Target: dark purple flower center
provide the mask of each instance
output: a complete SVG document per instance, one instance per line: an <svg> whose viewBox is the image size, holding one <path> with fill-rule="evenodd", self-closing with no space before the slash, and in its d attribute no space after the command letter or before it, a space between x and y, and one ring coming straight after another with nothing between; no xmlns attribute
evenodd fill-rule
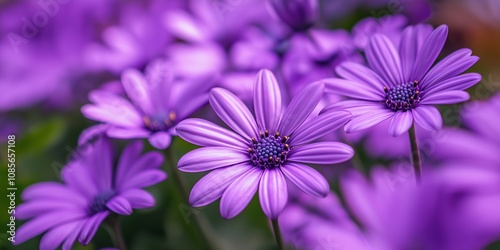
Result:
<svg viewBox="0 0 500 250"><path fill-rule="evenodd" d="M419 95L420 93L419 88L418 81L408 83L404 84L393 87L392 88L384 87L384 90L386 94L386 98L385 102L388 107L393 110L396 111L400 110L405 111L410 110L416 107L419 102L421 98Z"/></svg>
<svg viewBox="0 0 500 250"><path fill-rule="evenodd" d="M251 144L248 150L251 158L252 163L257 167L266 168L272 168L281 166L287 159L287 155L290 150L290 147L287 143L290 137L286 136L281 137L279 131L272 135L271 136L267 130L265 132L261 132L259 139L252 138Z"/></svg>
<svg viewBox="0 0 500 250"><path fill-rule="evenodd" d="M89 206L89 211L92 215L97 213L100 212L107 210L106 203L117 194L116 193L115 191L105 191L96 195L90 203Z"/></svg>
<svg viewBox="0 0 500 250"><path fill-rule="evenodd" d="M144 123L147 129L148 129L155 132L158 131L165 131L169 129L174 125L176 118L176 113L172 111L168 115L168 116L163 115L153 116L145 116L143 117Z"/></svg>

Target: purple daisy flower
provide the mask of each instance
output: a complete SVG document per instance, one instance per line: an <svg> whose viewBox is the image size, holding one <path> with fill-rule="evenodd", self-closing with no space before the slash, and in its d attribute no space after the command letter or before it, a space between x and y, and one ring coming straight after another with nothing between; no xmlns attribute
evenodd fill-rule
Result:
<svg viewBox="0 0 500 250"><path fill-rule="evenodd" d="M174 126L207 102L209 85L205 82L190 80L190 82L174 81L167 62L158 60L151 63L146 70L145 75L134 69L126 70L122 76L123 87L130 101L112 92L98 90L92 91L88 98L94 103L82 106L82 112L87 118L102 122L110 125L107 131L107 135L114 138L148 138L151 145L159 149L165 149L170 145L171 136L175 134Z"/></svg>
<svg viewBox="0 0 500 250"><path fill-rule="evenodd" d="M194 207L203 206L221 198L220 209L222 217L229 219L239 214L247 205L258 189L261 207L266 215L272 219L276 219L286 204L288 195L287 180L306 193L314 196L323 197L329 193L329 184L321 174L303 163L322 164L332 164L346 161L352 157L353 151L350 146L337 142L311 142L347 123L350 118L350 113L343 111L334 112L307 119L318 103L323 95L324 85L320 83L310 85L294 98L285 110L282 104L282 99L278 84L272 72L262 69L256 76L253 101L256 119L241 100L225 89L217 88L212 90L209 100L212 107L220 118L235 132L230 131L204 120L196 119L188 119L177 125L177 132L181 138L189 142L204 147L189 152L180 159L178 165L179 169L186 172L196 172L214 170L204 177L193 187L189 200Z"/></svg>
<svg viewBox="0 0 500 250"><path fill-rule="evenodd" d="M390 118L389 132L393 135L399 135L407 131L414 122L428 130L434 130L442 127L442 118L437 108L431 105L442 104L449 104L467 101L470 95L464 90L481 81L481 76L476 73L461 74L477 61L479 57L471 56L470 49L461 49L451 54L435 65L433 65L444 45L448 31L447 25L443 25L434 30L428 25L408 26L403 32L399 48L387 36L380 34L374 35L366 51L368 67L357 63L347 62L337 67L336 71L343 79L335 78L321 80L326 83L326 89L353 99L331 105L326 110L344 108L352 113L354 117L345 127L347 132L352 132L368 128Z"/></svg>
<svg viewBox="0 0 500 250"><path fill-rule="evenodd" d="M16 246L45 232L40 243L40 249L55 249L62 244L62 249L71 249L76 240L86 246L91 240L102 222L113 213L121 215L130 215L133 209L143 209L153 207L155 203L154 196L141 189L161 182L166 178L166 174L159 168L164 160L159 152L151 152L141 155L142 143L138 142L129 145L123 152L115 169L113 162L112 147L108 140L101 137L95 144L79 152L78 157L63 168L61 175L63 183L53 182L46 182L35 184L25 189L22 195L24 203L18 206L16 213L17 219L29 220L18 229L15 240Z"/></svg>

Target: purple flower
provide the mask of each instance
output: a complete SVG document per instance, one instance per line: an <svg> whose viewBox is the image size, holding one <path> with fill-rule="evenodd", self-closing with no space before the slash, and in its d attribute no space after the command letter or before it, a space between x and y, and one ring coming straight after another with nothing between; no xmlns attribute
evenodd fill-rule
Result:
<svg viewBox="0 0 500 250"><path fill-rule="evenodd" d="M194 186L190 196L190 201L193 206L203 206L221 198L220 208L222 217L229 219L239 214L247 205L258 189L261 207L266 215L271 218L277 218L287 202L287 180L308 194L324 198L329 192L329 184L321 174L303 163L322 164L331 164L345 161L352 157L353 149L340 142L311 142L345 124L350 119L350 113L343 111L335 112L307 119L323 95L324 85L319 83L310 85L292 100L285 111L278 84L273 74L267 70L260 70L256 77L253 100L256 119L241 100L225 89L216 88L211 91L210 104L217 114L234 132L225 129L207 121L198 119L187 119L176 126L179 136L189 142L204 147L189 152L180 159L178 165L179 169L186 172L200 172L212 170Z"/></svg>
<svg viewBox="0 0 500 250"><path fill-rule="evenodd" d="M107 135L116 138L148 138L151 145L159 149L166 149L170 144L172 135L175 135L175 125L195 111L207 101L208 96L207 91L210 86L206 82L190 80L189 82L174 80L168 64L164 61L154 61L146 68L145 75L134 69L126 70L122 76L123 87L130 101L112 92L95 90L88 97L94 103L82 106L82 112L87 118L109 124Z"/></svg>
<svg viewBox="0 0 500 250"><path fill-rule="evenodd" d="M378 18L369 17L360 21L353 27L352 32L353 37L355 46L360 49L365 50L368 46L371 38L375 34L383 34L396 44L398 44L401 38L403 28L407 25L407 18L401 15L391 15Z"/></svg>
<svg viewBox="0 0 500 250"><path fill-rule="evenodd" d="M150 152L141 156L142 145L139 141L130 145L123 151L116 167L114 165L111 145L107 139L101 138L92 145L78 152L77 158L64 167L61 174L63 183L53 182L46 182L35 184L25 189L22 195L24 203L18 206L16 213L17 219L28 220L17 231L15 244L18 245L45 232L40 243L40 249L55 249L62 244L62 249L71 249L76 240L86 246L91 240L102 222L113 213L121 215L130 215L133 209L142 209L154 207L155 202L153 195L141 189L159 183L167 177L159 168L163 161L162 155L157 152Z"/></svg>
<svg viewBox="0 0 500 250"><path fill-rule="evenodd" d="M317 18L318 14L318 0L270 0L269 3L277 17L287 25L293 30L300 31L305 30L309 28L313 25Z"/></svg>
<svg viewBox="0 0 500 250"><path fill-rule="evenodd" d="M351 112L354 117L345 127L347 132L352 132L368 128L390 118L389 133L394 136L402 134L408 130L414 122L428 130L434 130L442 127L442 119L438 109L431 105L442 104L450 104L469 100L469 94L463 91L480 81L481 75L474 73L460 74L469 68L479 59L475 56L471 56L470 49L461 49L451 54L435 65L433 65L444 45L447 35L447 26L443 25L432 31L431 27L426 25L408 26L403 32L399 49L387 36L379 34L374 35L366 52L369 67L357 63L347 62L337 67L336 71L343 79L335 78L322 80L326 83L326 90L349 97L353 99L331 105L325 110L343 108Z"/></svg>

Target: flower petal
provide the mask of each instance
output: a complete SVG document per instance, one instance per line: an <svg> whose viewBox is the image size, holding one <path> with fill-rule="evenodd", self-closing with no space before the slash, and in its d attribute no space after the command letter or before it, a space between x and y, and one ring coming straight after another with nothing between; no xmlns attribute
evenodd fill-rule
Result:
<svg viewBox="0 0 500 250"><path fill-rule="evenodd" d="M375 110L387 110L385 104L380 102L359 100L347 100L333 103L324 107L320 114L331 112L335 112L341 110L345 110L349 112L354 116L358 116L367 113L372 112Z"/></svg>
<svg viewBox="0 0 500 250"><path fill-rule="evenodd" d="M432 106L425 105L421 105L412 110L412 111L414 118L414 119L417 124L425 129L430 130L438 130L442 128L443 122L442 117L438 109Z"/></svg>
<svg viewBox="0 0 500 250"><path fill-rule="evenodd" d="M363 100L372 100L381 101L385 99L383 87L381 87L378 91L374 88L364 82L358 82L336 78L329 78L327 79L323 79L320 81L325 83L326 91L328 93L345 96L352 98Z"/></svg>
<svg viewBox="0 0 500 250"><path fill-rule="evenodd" d="M374 109L372 112L368 112L355 117L345 126L345 131L348 133L354 132L366 129L371 127L382 122L392 117L395 113L392 111L387 109L383 109L379 110Z"/></svg>
<svg viewBox="0 0 500 250"><path fill-rule="evenodd" d="M154 206L155 204L155 200L153 196L148 192L140 189L129 189L119 194L121 195L120 196L126 199L130 204L131 208L136 209L141 209L150 208Z"/></svg>
<svg viewBox="0 0 500 250"><path fill-rule="evenodd" d="M409 81L418 80L422 80L432 66L439 55L443 47L447 37L448 33L448 27L445 25L441 25L432 32L426 40L422 47L418 52L414 65L413 72L409 80Z"/></svg>
<svg viewBox="0 0 500 250"><path fill-rule="evenodd" d="M333 111L319 115L305 122L302 126L297 129L291 138L291 142L293 142L293 145L298 145L306 143L317 139L329 133L332 133L340 127L346 124L351 118L351 113L343 110Z"/></svg>
<svg viewBox="0 0 500 250"><path fill-rule="evenodd" d="M151 102L151 98L148 94L148 85L146 80L143 76L142 73L135 69L129 69L122 73L121 79L123 87L127 95L132 101L135 105L141 108L146 114L150 114L153 110L153 106Z"/></svg>
<svg viewBox="0 0 500 250"><path fill-rule="evenodd" d="M460 90L465 90L471 87L481 81L482 77L479 73L468 73L453 77L436 84L431 85L427 85L427 87L422 90L429 94L434 93L441 91Z"/></svg>
<svg viewBox="0 0 500 250"><path fill-rule="evenodd" d="M145 129L139 128L127 128L121 127L111 126L107 129L106 133L109 137L121 139L131 139L148 138L151 134L151 132Z"/></svg>
<svg viewBox="0 0 500 250"><path fill-rule="evenodd" d="M52 229L46 233L45 233L40 242L40 249L57 249L71 232L80 224L80 221L73 221L75 222L66 223Z"/></svg>
<svg viewBox="0 0 500 250"><path fill-rule="evenodd" d="M209 101L212 107L219 117L230 127L235 131L244 137L249 139L257 136L257 126L255 120L250 112L240 99L230 92L224 89L220 88L215 88L211 90L210 95Z"/></svg>
<svg viewBox="0 0 500 250"><path fill-rule="evenodd" d="M413 117L412 112L408 111L397 111L393 117L390 123L389 128L389 133L393 136L398 136L408 131L411 126L412 126L413 122Z"/></svg>
<svg viewBox="0 0 500 250"><path fill-rule="evenodd" d="M87 245L92 239L97 231L97 230L106 217L109 215L109 211L104 211L106 212L101 212L94 215L85 222L78 237L78 241L83 245Z"/></svg>
<svg viewBox="0 0 500 250"><path fill-rule="evenodd" d="M479 60L479 58L475 56L471 56L472 52L470 49L461 49L449 55L442 60L429 70L427 74L421 82L421 87L431 86L440 83L441 81L450 77L453 77L462 73L469 68Z"/></svg>
<svg viewBox="0 0 500 250"><path fill-rule="evenodd" d="M227 188L223 194L220 203L220 208L221 216L226 219L230 219L234 217L240 213L248 204L256 192L259 186L259 182L263 171L258 168L253 168L233 181Z"/></svg>
<svg viewBox="0 0 500 250"><path fill-rule="evenodd" d="M292 148L288 159L289 161L305 163L320 164L333 164L343 162L349 160L354 155L354 151L350 146L343 143L337 142L320 142Z"/></svg>
<svg viewBox="0 0 500 250"><path fill-rule="evenodd" d="M139 173L130 178L128 178L128 180L118 187L117 186L118 191L123 191L128 189L137 188L142 188L151 186L156 184L166 179L167 178L167 174L161 170L153 169L149 169L151 170L146 170Z"/></svg>
<svg viewBox="0 0 500 250"><path fill-rule="evenodd" d="M213 146L228 147L237 150L241 150L245 148L248 144L242 137L233 132L223 128L215 124L202 119L192 118L191 119L187 119L181 122L176 126L176 130L179 136L183 139L193 144L200 146L209 147Z"/></svg>
<svg viewBox="0 0 500 250"><path fill-rule="evenodd" d="M421 104L451 104L463 102L467 101L470 99L470 95L466 92L461 90L454 90L450 91L434 93L433 93L429 95L422 98Z"/></svg>
<svg viewBox="0 0 500 250"><path fill-rule="evenodd" d="M249 155L240 151L236 151L223 147L207 147L203 148L199 148L187 153L180 159L178 163L178 167L181 171L188 172L201 172L233 165L244 162L250 160Z"/></svg>
<svg viewBox="0 0 500 250"><path fill-rule="evenodd" d="M359 83L363 83L377 91L383 90L383 87L386 85L380 76L373 71L367 67L361 64L353 62L347 62L340 64L336 69L336 73L343 78L351 81Z"/></svg>
<svg viewBox="0 0 500 250"><path fill-rule="evenodd" d="M318 197L326 197L330 191L330 187L327 181L321 173L310 167L306 165L298 163L291 162L280 168L281 170L288 179L301 190L307 194Z"/></svg>
<svg viewBox="0 0 500 250"><path fill-rule="evenodd" d="M290 135L305 121L315 108L321 99L323 95L324 89L324 84L318 82L309 85L304 89L296 96L292 99L284 114L280 123L278 131L283 135Z"/></svg>
<svg viewBox="0 0 500 250"><path fill-rule="evenodd" d="M260 131L268 130L272 133L276 132L281 114L282 114L282 105L281 92L279 86L273 73L267 69L263 69L258 72L256 79L254 90L254 109L256 118Z"/></svg>
<svg viewBox="0 0 500 250"><path fill-rule="evenodd" d="M203 206L207 205L220 198L229 185L237 178L250 170L255 167L247 163L238 164L238 165L222 168L216 169L212 171L202 178L196 183L192 189L189 199L192 206L197 207Z"/></svg>
<svg viewBox="0 0 500 250"><path fill-rule="evenodd" d="M266 169L263 174L260 181L259 190L259 200L262 208L267 217L271 219L276 219L279 215L285 206L287 202L288 197L287 184L282 172L278 169Z"/></svg>
<svg viewBox="0 0 500 250"><path fill-rule="evenodd" d="M400 43L399 53L401 58L401 62L404 78L405 79L411 79L411 76L417 55L418 48L418 36L419 34L415 26L408 26L403 32L401 39L401 45Z"/></svg>
<svg viewBox="0 0 500 250"><path fill-rule="evenodd" d="M106 203L106 207L112 211L118 214L123 215L128 215L132 214L132 209L131 205L128 201L128 200L123 197L119 196L116 196L110 200Z"/></svg>
<svg viewBox="0 0 500 250"><path fill-rule="evenodd" d="M403 83L404 81L400 58L398 53L391 41L385 35L377 34L372 37L368 48L366 51L366 56L369 64L372 69L380 75L385 82L386 85L393 86Z"/></svg>
<svg viewBox="0 0 500 250"><path fill-rule="evenodd" d="M150 136L148 140L150 144L154 147L158 149L165 149L169 147L172 139L172 137L168 132L164 132L160 131L161 132L157 132Z"/></svg>

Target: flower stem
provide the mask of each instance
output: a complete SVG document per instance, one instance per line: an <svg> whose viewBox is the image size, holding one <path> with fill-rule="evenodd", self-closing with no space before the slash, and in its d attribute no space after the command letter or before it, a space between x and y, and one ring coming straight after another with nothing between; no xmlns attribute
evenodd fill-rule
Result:
<svg viewBox="0 0 500 250"><path fill-rule="evenodd" d="M415 174L416 182L420 184L422 172L421 165L421 160L418 143L416 136L415 125L414 123L409 130L409 134L411 146L412 161Z"/></svg>
<svg viewBox="0 0 500 250"><path fill-rule="evenodd" d="M285 250L282 237L278 221L277 219L273 219L271 220L273 229L274 236L277 246L279 250Z"/></svg>
<svg viewBox="0 0 500 250"><path fill-rule="evenodd" d="M117 249L123 250L127 249L123 235L120 224L119 217L114 215L112 215L107 219L108 230L112 238L114 245Z"/></svg>
<svg viewBox="0 0 500 250"><path fill-rule="evenodd" d="M190 210L190 214L193 215L192 218L196 225L196 228L199 234L202 238L207 249L223 249L217 245L214 239L215 238L211 232L210 227L206 219L199 211L195 211L195 209L189 205L187 206ZM180 191L182 198L182 202L185 204L189 204L189 193L187 189L187 185L185 181L181 176L176 164L171 147L168 147L166 151L167 164L169 168L175 184Z"/></svg>

